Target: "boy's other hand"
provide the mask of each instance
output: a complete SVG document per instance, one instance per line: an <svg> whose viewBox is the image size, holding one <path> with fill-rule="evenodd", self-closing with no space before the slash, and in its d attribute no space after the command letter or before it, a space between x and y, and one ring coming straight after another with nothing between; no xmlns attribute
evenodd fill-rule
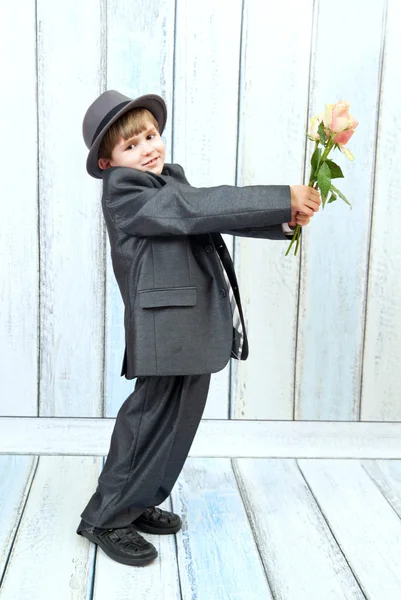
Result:
<svg viewBox="0 0 401 600"><path fill-rule="evenodd" d="M312 188L312 187L304 185L295 185L290 187L291 204L292 216L290 226L294 221L300 225L306 225L310 219L306 223L304 217L312 217L319 209L321 204L321 200L319 191ZM302 217L301 222L299 222L299 217Z"/></svg>

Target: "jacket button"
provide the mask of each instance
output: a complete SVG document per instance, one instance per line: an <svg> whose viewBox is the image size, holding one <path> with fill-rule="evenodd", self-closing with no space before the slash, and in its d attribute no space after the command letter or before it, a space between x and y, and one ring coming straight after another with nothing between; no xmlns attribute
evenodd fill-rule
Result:
<svg viewBox="0 0 401 600"><path fill-rule="evenodd" d="M227 295L227 291L225 289L221 289L220 292L220 297L225 298Z"/></svg>
<svg viewBox="0 0 401 600"><path fill-rule="evenodd" d="M205 249L207 253L212 253L214 250L213 246L209 244L205 246Z"/></svg>

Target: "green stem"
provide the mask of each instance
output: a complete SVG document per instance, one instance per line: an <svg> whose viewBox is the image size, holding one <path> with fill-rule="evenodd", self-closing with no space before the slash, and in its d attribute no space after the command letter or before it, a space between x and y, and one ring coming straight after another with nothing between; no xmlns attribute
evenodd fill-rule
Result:
<svg viewBox="0 0 401 600"><path fill-rule="evenodd" d="M297 254L300 243L301 235L301 228L298 224L297 227L299 228L298 232L296 245L294 253L294 256L298 255Z"/></svg>
<svg viewBox="0 0 401 600"><path fill-rule="evenodd" d="M334 132L330 137L327 143L324 151L321 157L316 170L316 176L318 171L321 164L325 161L332 149L334 144L333 145L332 139L334 138L335 134Z"/></svg>
<svg viewBox="0 0 401 600"><path fill-rule="evenodd" d="M301 227L297 224L291 241L285 255L286 256L288 255L294 243L296 243L294 252L294 256L296 256L299 248L301 235ZM336 133L333 133L329 138L325 147L325 149L320 159L316 168L316 176L318 172L320 167L327 158L329 154L333 148L334 144L332 140ZM310 176L308 186L313 188L312 175L312 170ZM315 142L315 150L316 150L320 142L317 139Z"/></svg>
<svg viewBox="0 0 401 600"><path fill-rule="evenodd" d="M296 247L294 253L296 256L299 245L299 241L301 234L301 227L297 224L295 229L294 232L292 239L285 255L286 256L288 255L294 243L296 242Z"/></svg>

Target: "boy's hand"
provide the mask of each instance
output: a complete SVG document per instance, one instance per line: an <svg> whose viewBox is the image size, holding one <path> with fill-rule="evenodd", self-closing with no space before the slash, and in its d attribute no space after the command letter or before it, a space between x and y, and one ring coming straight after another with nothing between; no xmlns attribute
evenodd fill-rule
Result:
<svg viewBox="0 0 401 600"><path fill-rule="evenodd" d="M301 227L305 226L306 225L310 222L311 217L303 214L304 213L297 213L291 217L294 219L292 221L288 223L289 226L295 228L297 224Z"/></svg>
<svg viewBox="0 0 401 600"><path fill-rule="evenodd" d="M290 186L291 204L292 216L289 225L294 226L297 224L303 226L309 223L311 217L319 210L321 202L320 193L316 190L309 186L303 185L297 185L293 186Z"/></svg>

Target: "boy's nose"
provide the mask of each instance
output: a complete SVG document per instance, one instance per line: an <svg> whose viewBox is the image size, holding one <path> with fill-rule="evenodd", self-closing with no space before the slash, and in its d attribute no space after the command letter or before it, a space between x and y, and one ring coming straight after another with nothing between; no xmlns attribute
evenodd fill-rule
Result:
<svg viewBox="0 0 401 600"><path fill-rule="evenodd" d="M145 142L143 146L143 150L144 154L151 154L149 153L153 152L153 148L151 144L149 142Z"/></svg>

